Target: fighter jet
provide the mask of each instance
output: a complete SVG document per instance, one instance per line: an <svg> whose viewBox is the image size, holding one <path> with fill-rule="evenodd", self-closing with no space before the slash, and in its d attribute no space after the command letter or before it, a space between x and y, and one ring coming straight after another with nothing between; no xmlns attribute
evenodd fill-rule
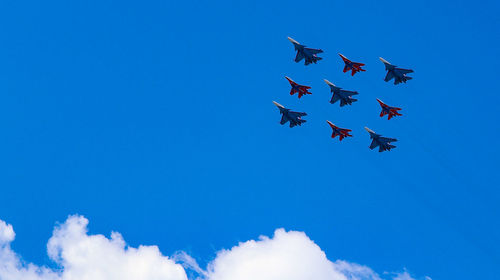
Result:
<svg viewBox="0 0 500 280"><path fill-rule="evenodd" d="M292 110L286 108L282 105L274 101L273 102L279 109L282 116L280 123L283 126L286 122L290 122L289 126L292 127L299 125L299 126L306 121L301 119L302 116L306 116L307 114L303 112L298 112L290 111Z"/></svg>
<svg viewBox="0 0 500 280"><path fill-rule="evenodd" d="M336 86L332 83L325 79L324 81L329 85L332 93L333 93L330 103L333 104L339 100L340 100L340 107L342 107L347 104L349 105L358 100L351 97L352 95L356 95L359 93L355 91L348 91Z"/></svg>
<svg viewBox="0 0 500 280"><path fill-rule="evenodd" d="M290 95L295 95L293 94L298 93L298 97L299 99L304 95L309 94L313 94L307 90L311 88L311 87L298 84L288 77L286 75L285 77L289 82L292 88L291 87Z"/></svg>
<svg viewBox="0 0 500 280"><path fill-rule="evenodd" d="M402 82L406 83L407 80L411 80L413 78L405 75L411 73L415 72L411 69L407 69L399 68L395 65L390 64L389 62L384 59L380 57L379 59L384 63L386 71L388 71L384 80L385 81L387 82L394 78L394 84L396 85Z"/></svg>
<svg viewBox="0 0 500 280"><path fill-rule="evenodd" d="M297 52L295 59L295 62L299 62L303 59L305 59L305 65L308 65L312 63L318 63L316 62L322 59L322 58L317 56L317 54L322 53L323 53L323 50L319 49L308 48L304 45L302 45L295 40L288 36L288 40L293 44L295 49Z"/></svg>
<svg viewBox="0 0 500 280"><path fill-rule="evenodd" d="M396 146L389 144L392 142L396 142L397 140L398 139L382 137L381 135L377 134L369 128L365 127L365 130L370 134L370 138L373 139L369 147L370 149L374 149L378 146L379 148L379 152L388 151L392 150L391 149L396 147Z"/></svg>
<svg viewBox="0 0 500 280"><path fill-rule="evenodd" d="M334 124L327 120L327 122L333 130L332 133L331 137L334 138L338 135L339 137L339 141L341 141L346 137L351 137L353 136L348 133L353 130L348 129L340 128L334 125Z"/></svg>
<svg viewBox="0 0 500 280"><path fill-rule="evenodd" d="M380 114L380 117L382 117L386 115L388 115L388 120L395 116L401 116L403 115L396 111L402 110L401 108L393 107L387 105L377 98L377 100L382 108L382 110Z"/></svg>
<svg viewBox="0 0 500 280"><path fill-rule="evenodd" d="M366 71L366 70L361 68L361 66L363 66L366 64L355 62L353 62L348 59L343 55L339 53L339 55L343 60L345 64L343 71L345 73L348 71L352 70L351 76L352 75L353 77L355 73L362 71Z"/></svg>

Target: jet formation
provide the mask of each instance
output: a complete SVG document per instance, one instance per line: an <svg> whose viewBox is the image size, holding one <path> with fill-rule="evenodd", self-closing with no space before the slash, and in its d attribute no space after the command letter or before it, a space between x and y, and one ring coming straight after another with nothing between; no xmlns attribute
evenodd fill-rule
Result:
<svg viewBox="0 0 500 280"><path fill-rule="evenodd" d="M294 50L296 54L294 61L297 63L303 60L305 65L314 64L323 59L317 54L323 53L323 50L306 47L290 37L287 38L294 46ZM329 103L334 104L340 100L340 108L346 105L350 105L358 100L351 96L360 94L356 91L345 90L329 81L325 79L323 80L330 88L332 95ZM406 75L413 72L413 69L404 69L391 64L380 56L380 59L385 66L386 74L384 81L388 82L394 79L394 85L405 83L413 78ZM274 101L273 102L278 108L281 115L280 125L284 125L288 122L290 127L300 126L307 121L302 119L302 117L308 115L304 112L295 112ZM397 146L391 144L398 139L385 137L366 127L364 128L369 134L371 142L369 149L379 148L379 152L389 151ZM343 72L345 73L351 71L351 77L360 72L365 72L364 63L357 62L353 62L343 55L339 53L344 63ZM287 76L285 77L291 85L290 95L297 93L300 100L302 96L312 94L308 90L312 87L303 85L297 83ZM379 117L388 116L388 120L396 116L402 116L400 112L401 108L389 106L377 98L377 100L382 110ZM328 125L332 128L331 138L339 137L339 142L348 137L353 137L350 133L352 129L341 128L332 123L331 121L327 120Z"/></svg>

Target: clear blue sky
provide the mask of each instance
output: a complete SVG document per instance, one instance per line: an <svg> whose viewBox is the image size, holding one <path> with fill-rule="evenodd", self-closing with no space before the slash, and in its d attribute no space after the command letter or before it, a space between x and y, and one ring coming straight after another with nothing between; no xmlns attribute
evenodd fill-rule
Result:
<svg viewBox="0 0 500 280"><path fill-rule="evenodd" d="M415 275L428 275L435 279L494 279L500 272L500 177L499 173L500 101L498 84L500 25L498 1L310 1L139 1L1 1L0 5L0 218L14 225L18 237L12 247L30 262L51 265L44 248L56 221L64 221L69 214L82 214L90 219L92 233L121 232L131 245L157 244L165 254L184 249L203 263L213 258L215 251L264 234L269 235L278 227L306 232L333 260L339 258L367 265L379 273L406 268ZM397 65L414 69L413 80L399 86L383 82L384 70L379 55ZM294 63L293 47L286 37L325 51L319 64L306 66ZM342 108L328 103L330 95L325 78L345 88L360 91L359 102ZM308 113L306 125L292 129L279 125L279 113L272 100ZM363 126L399 140L396 150L384 153L368 150L370 139ZM367 71L352 77L341 72L343 64L337 53L365 63ZM289 87L284 75L311 86L313 94L299 99L288 95ZM331 139L326 119L353 130L354 137L341 142ZM380 118L377 97L389 104L402 107L403 116L390 120Z"/></svg>

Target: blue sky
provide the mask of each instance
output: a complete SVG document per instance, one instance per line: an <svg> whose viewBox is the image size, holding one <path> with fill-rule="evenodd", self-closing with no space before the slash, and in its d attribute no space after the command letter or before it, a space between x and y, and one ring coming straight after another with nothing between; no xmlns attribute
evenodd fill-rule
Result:
<svg viewBox="0 0 500 280"><path fill-rule="evenodd" d="M0 138L0 218L15 226L17 237L12 247L29 262L50 265L45 246L56 221L63 222L69 214L83 214L91 221L90 232L106 233L119 230L131 245L157 244L166 255L178 250L186 250L202 264L212 259L216 251L280 228L303 231L322 248L330 259L343 259L367 265L380 273L406 268L411 274L439 279L493 279L500 273L499 164L499 114L498 58L500 18L498 1L415 1L292 1L285 2L255 1L242 2L184 1L3 1L0 5L0 121L2 134ZM383 82L384 67L377 57L381 56L399 66L415 69L414 79L401 86ZM292 62L295 55L287 35L307 45L324 49L320 63L306 66ZM324 79L360 93L359 102L342 108L329 104L330 94ZM306 124L292 129L279 125L280 115L272 100L308 114ZM363 126L399 140L396 150L382 154L368 149L370 139ZM343 72L338 52L366 64L366 71L353 77ZM341 142L331 139L326 119L353 130L354 137ZM403 109L401 117L389 121L378 117L380 109L375 97ZM290 95L285 75L312 87L312 94L299 99Z"/></svg>

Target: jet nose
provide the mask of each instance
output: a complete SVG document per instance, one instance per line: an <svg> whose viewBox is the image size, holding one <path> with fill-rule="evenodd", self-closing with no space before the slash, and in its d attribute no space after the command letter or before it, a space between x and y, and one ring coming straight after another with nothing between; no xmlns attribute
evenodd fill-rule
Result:
<svg viewBox="0 0 500 280"><path fill-rule="evenodd" d="M284 106L274 101L272 101L274 105L278 107L279 108L284 108Z"/></svg>
<svg viewBox="0 0 500 280"><path fill-rule="evenodd" d="M325 83L332 86L336 86L335 85L326 79L324 79Z"/></svg>
<svg viewBox="0 0 500 280"><path fill-rule="evenodd" d="M295 44L299 44L297 41L290 37L287 37L287 38L291 43Z"/></svg>
<svg viewBox="0 0 500 280"><path fill-rule="evenodd" d="M390 64L390 63L381 57L379 57L380 61L384 63L385 64Z"/></svg>
<svg viewBox="0 0 500 280"><path fill-rule="evenodd" d="M364 127L366 131L370 133L374 133L372 130L367 127Z"/></svg>

